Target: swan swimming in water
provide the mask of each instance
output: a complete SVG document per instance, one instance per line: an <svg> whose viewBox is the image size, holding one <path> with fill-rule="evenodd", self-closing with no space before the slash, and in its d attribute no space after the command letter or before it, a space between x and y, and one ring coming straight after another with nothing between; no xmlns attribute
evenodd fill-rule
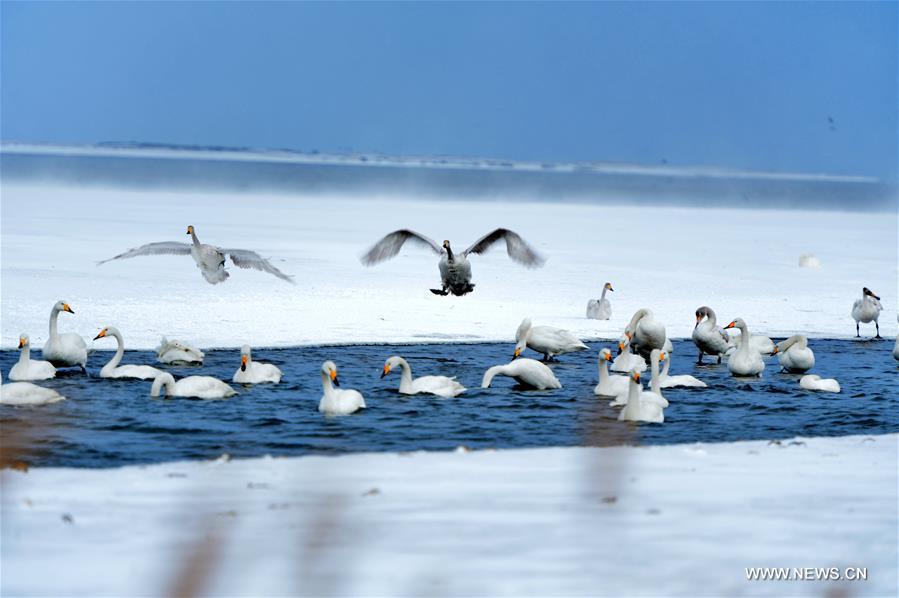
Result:
<svg viewBox="0 0 899 598"><path fill-rule="evenodd" d="M147 244L127 251L108 259L100 261L98 265L114 260L150 255L191 255L206 281L212 284L224 282L229 277L229 273L225 270L225 254L229 256L234 265L243 269L254 269L272 274L287 282L293 283L292 277L281 272L268 261L255 252L241 249L224 249L216 246L200 243L193 226L187 226L187 234L192 237L192 243L168 242L159 242Z"/></svg>
<svg viewBox="0 0 899 598"><path fill-rule="evenodd" d="M702 358L705 353L717 358L717 364L721 363L722 356L734 347L725 331L717 325L715 312L709 306L701 306L695 311L696 323L691 337L700 352L696 364L702 364Z"/></svg>
<svg viewBox="0 0 899 598"><path fill-rule="evenodd" d="M778 356L778 360L784 371L792 373L803 373L812 368L815 363L815 359L813 351L807 345L808 341L807 337L803 335L793 335L775 346L773 354Z"/></svg>
<svg viewBox="0 0 899 598"><path fill-rule="evenodd" d="M646 360L641 356L633 353L628 350L630 340L626 335L622 335L618 342L619 353L612 363L611 372L629 372L632 370L636 370L642 373L646 371L647 367Z"/></svg>
<svg viewBox="0 0 899 598"><path fill-rule="evenodd" d="M160 344L157 348L157 361L164 364L177 365L202 365L205 356L203 352L181 341L175 340L170 341L163 337Z"/></svg>
<svg viewBox="0 0 899 598"><path fill-rule="evenodd" d="M668 407L669 403L666 398L662 395L660 383L661 377L659 371L660 362L664 361L667 362L667 353L654 348L650 355L650 369L651 371L650 390L648 394L655 395L651 399L663 407ZM627 404L628 398L626 394L616 396L614 400L610 402L610 406L619 406Z"/></svg>
<svg viewBox="0 0 899 598"><path fill-rule="evenodd" d="M337 366L331 361L326 361L322 364L321 377L323 389L323 394L318 407L319 412L328 415L348 415L366 407L363 395L359 391L351 389L339 389L339 382L337 374Z"/></svg>
<svg viewBox="0 0 899 598"><path fill-rule="evenodd" d="M598 396L607 397L615 397L628 393L629 384L630 380L628 376L616 375L610 375L608 371L608 364L612 362L611 352L608 348L604 348L599 352L598 359L598 376L599 380L594 389L594 394Z"/></svg>
<svg viewBox="0 0 899 598"><path fill-rule="evenodd" d="M626 404L619 414L618 421L640 421L652 423L664 423L664 407L658 396L651 392L647 392L642 389L640 372L632 371L630 375L630 383Z"/></svg>
<svg viewBox="0 0 899 598"><path fill-rule="evenodd" d="M741 318L737 318L724 327L725 329L736 328L740 329L741 333L738 347L730 356L728 360L728 368L732 375L741 377L760 376L765 367L765 364L760 352L753 348L751 341L751 334L745 322Z"/></svg>
<svg viewBox="0 0 899 598"><path fill-rule="evenodd" d="M880 297L865 286L862 291L862 297L854 302L852 308L851 313L853 318L856 322L857 337L860 337L859 324L874 322L876 329L876 339L882 338L879 332L879 315L883 308L880 302Z"/></svg>
<svg viewBox="0 0 899 598"><path fill-rule="evenodd" d="M521 385L538 390L559 389L562 385L549 367L539 361L527 358L518 358L507 364L490 367L485 373L482 382L482 388L489 388L495 376L500 375L512 377Z"/></svg>
<svg viewBox="0 0 899 598"><path fill-rule="evenodd" d="M235 372L232 379L234 383L250 384L263 383L280 383L282 376L282 372L277 366L267 363L257 362L252 359L251 349L249 345L243 345L241 349L241 364Z"/></svg>
<svg viewBox="0 0 899 598"><path fill-rule="evenodd" d="M685 387L706 388L707 384L691 375L669 375L669 371L671 364L671 354L666 352L664 362L664 368L660 375L660 388L666 388Z"/></svg>
<svg viewBox="0 0 899 598"><path fill-rule="evenodd" d="M606 297L607 291L614 291L610 282L606 282L603 287L600 299L590 299L587 304L586 315L587 318L601 320L609 320L611 316L611 306L610 302ZM624 377L626 382L628 377Z"/></svg>
<svg viewBox="0 0 899 598"><path fill-rule="evenodd" d="M526 347L544 355L544 361L551 360L554 356L588 349L586 345L570 332L566 330L549 326L532 326L530 318L524 318L516 332L516 344L513 357L519 357Z"/></svg>
<svg viewBox="0 0 899 598"><path fill-rule="evenodd" d="M57 334L57 321L59 312L66 312L74 314L74 312L67 302L60 300L52 307L49 324L49 337L42 350L42 357L56 367L80 366L85 372L88 355L87 345L82 337L74 333Z"/></svg>
<svg viewBox="0 0 899 598"><path fill-rule="evenodd" d="M124 355L124 343L122 335L117 328L109 326L102 329L93 340L96 340L110 336L114 337L117 343L117 349L112 359L101 369L99 374L101 378L113 378L120 379L124 378L135 379L154 379L164 372L154 367L143 365L119 365Z"/></svg>
<svg viewBox="0 0 899 598"><path fill-rule="evenodd" d="M30 406L48 404L65 400L65 397L52 389L46 388L27 382L13 382L0 385L0 404L15 406Z"/></svg>
<svg viewBox="0 0 899 598"><path fill-rule="evenodd" d="M656 320L651 310L643 308L635 312L625 330L625 334L628 338L632 348L645 357L651 353L652 349L671 350L670 344L666 346L667 336L664 324Z"/></svg>
<svg viewBox="0 0 899 598"><path fill-rule="evenodd" d="M8 377L10 381L25 381L42 380L54 378L56 374L56 369L49 361L36 360L32 360L30 356L30 340L27 334L21 333L18 346L21 351L18 362L10 369Z"/></svg>
<svg viewBox="0 0 899 598"><path fill-rule="evenodd" d="M182 397L206 399L220 399L229 397L238 394L229 385L222 381L209 376L188 376L176 381L170 372L161 372L155 379L151 388L151 397L159 397L163 388L167 397Z"/></svg>
<svg viewBox="0 0 899 598"><path fill-rule="evenodd" d="M399 388L399 393L408 395L423 394L430 394L446 398L454 397L466 391L465 387L453 378L442 376L429 375L413 379L410 366L406 360L399 356L392 356L386 360L381 373L381 379L397 368L401 368L401 376Z"/></svg>
<svg viewBox="0 0 899 598"><path fill-rule="evenodd" d="M822 379L819 375L809 374L802 377L799 383L801 388L808 390L813 390L837 393L841 392L841 388L837 380L833 379Z"/></svg>
<svg viewBox="0 0 899 598"><path fill-rule="evenodd" d="M471 283L472 274L468 256L473 253L481 254L498 241L505 241L508 255L512 260L529 267L537 267L543 265L544 259L516 233L508 229L498 228L481 238L472 245L460 253L454 253L448 240L444 240L442 247L430 238L409 229L402 229L389 233L375 244L361 259L364 265L371 266L396 256L406 241L412 241L429 248L440 257L438 265L441 277L441 289L430 289L432 293L444 296L450 294L461 296L473 291L475 285Z"/></svg>

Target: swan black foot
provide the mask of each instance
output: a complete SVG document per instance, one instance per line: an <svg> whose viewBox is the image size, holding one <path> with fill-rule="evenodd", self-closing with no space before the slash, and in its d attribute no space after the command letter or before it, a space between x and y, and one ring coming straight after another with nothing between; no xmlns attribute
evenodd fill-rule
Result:
<svg viewBox="0 0 899 598"><path fill-rule="evenodd" d="M703 356L703 352L701 351L700 350L696 364L699 365L700 365L704 362L702 360Z"/></svg>
<svg viewBox="0 0 899 598"><path fill-rule="evenodd" d="M722 356L720 353L717 357L717 364L720 365L722 361Z"/></svg>
<svg viewBox="0 0 899 598"><path fill-rule="evenodd" d="M445 289L430 289L431 292L436 295L445 296L449 294Z"/></svg>

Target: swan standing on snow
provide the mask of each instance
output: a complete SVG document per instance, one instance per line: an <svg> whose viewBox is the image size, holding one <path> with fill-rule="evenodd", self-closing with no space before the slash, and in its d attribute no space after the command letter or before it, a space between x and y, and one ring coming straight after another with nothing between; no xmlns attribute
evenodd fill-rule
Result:
<svg viewBox="0 0 899 598"><path fill-rule="evenodd" d="M642 421L652 423L664 423L664 407L658 396L651 392L642 391L641 376L639 372L633 370L630 374L630 384L626 404L618 416L618 421Z"/></svg>
<svg viewBox="0 0 899 598"><path fill-rule="evenodd" d="M692 340L699 350L697 364L702 364L702 358L705 353L717 358L717 363L720 364L723 355L733 348L728 335L717 324L715 312L709 306L701 306L695 311L696 323L692 336Z"/></svg>
<svg viewBox="0 0 899 598"><path fill-rule="evenodd" d="M175 340L170 341L163 337L157 351L157 361L164 364L177 365L202 365L205 356L203 352L181 341Z"/></svg>
<svg viewBox="0 0 899 598"><path fill-rule="evenodd" d="M813 390L837 393L841 392L841 388L837 380L833 379L822 379L819 375L811 374L809 375L804 375L800 380L800 387L807 390Z"/></svg>
<svg viewBox="0 0 899 598"><path fill-rule="evenodd" d="M57 334L57 316L61 312L75 313L66 301L59 301L52 307L49 325L49 337L42 350L42 357L56 367L80 366L85 371L88 353L87 345L82 337L74 333Z"/></svg>
<svg viewBox="0 0 899 598"><path fill-rule="evenodd" d="M124 354L124 343L122 335L117 328L109 326L102 329L93 340L96 340L110 336L114 337L117 343L117 349L113 357L100 371L100 378L106 378L155 379L164 372L154 367L143 365L127 365L119 366Z"/></svg>
<svg viewBox="0 0 899 598"><path fill-rule="evenodd" d="M225 270L225 254L228 254L234 265L243 269L255 269L272 274L279 278L288 282L293 283L292 277L285 274L255 252L241 249L224 249L216 246L200 243L198 239L193 226L187 226L187 234L192 236L192 243L168 242L159 242L147 244L127 251L111 258L98 262L98 265L114 260L130 258L138 256L167 254L174 255L191 255L206 281L212 284L223 282L229 277L229 273Z"/></svg>
<svg viewBox="0 0 899 598"><path fill-rule="evenodd" d="M669 371L671 364L671 354L666 352L664 356L664 368L660 376L660 388L666 388L685 387L706 388L707 384L691 375L677 375L673 376L669 375Z"/></svg>
<svg viewBox="0 0 899 598"><path fill-rule="evenodd" d="M585 350L589 348L573 334L566 330L549 326L532 326L530 318L525 318L520 325L516 333L516 344L513 357L519 357L526 347L544 355L544 361L550 360L556 355Z"/></svg>
<svg viewBox="0 0 899 598"><path fill-rule="evenodd" d="M650 355L650 367L651 371L650 390L647 394L655 395L651 399L663 407L667 407L669 403L666 398L662 395L660 383L661 377L659 371L660 361L667 361L667 353L654 348ZM617 395L614 400L610 402L610 406L619 406L627 404L627 394Z"/></svg>
<svg viewBox="0 0 899 598"><path fill-rule="evenodd" d="M538 390L557 389L563 386L553 373L551 369L541 362L527 358L518 358L505 365L498 365L490 368L485 372L482 382L482 388L489 388L495 376L500 375L512 377L520 384Z"/></svg>
<svg viewBox="0 0 899 598"><path fill-rule="evenodd" d="M728 324L724 329L737 328L741 331L738 347L730 356L728 360L728 368L732 375L744 377L755 376L760 376L765 367L765 364L760 352L753 347L751 341L751 334L746 324L741 318L737 318Z"/></svg>
<svg viewBox="0 0 899 598"><path fill-rule="evenodd" d="M611 306L610 302L606 297L607 291L614 291L610 282L606 282L603 287L602 293L600 299L592 299L588 301L586 312L586 317L591 319L604 320L609 320L611 316ZM624 377L626 382L627 377Z"/></svg>
<svg viewBox="0 0 899 598"><path fill-rule="evenodd" d="M629 372L632 370L636 370L642 373L646 371L647 367L646 360L641 356L629 351L630 340L626 335L622 335L618 342L619 353L612 363L611 372Z"/></svg>
<svg viewBox="0 0 899 598"><path fill-rule="evenodd" d="M54 378L56 374L56 369L49 361L36 360L32 360L30 356L30 341L28 335L24 334L20 335L18 347L21 350L18 362L9 370L9 380L14 381L23 381L42 380Z"/></svg>
<svg viewBox="0 0 899 598"><path fill-rule="evenodd" d="M13 382L0 385L0 404L15 406L19 406L40 405L54 403L66 399L54 390L36 385L29 382Z"/></svg>
<svg viewBox="0 0 899 598"><path fill-rule="evenodd" d="M610 375L608 371L608 364L612 362L611 352L608 348L604 348L599 352L598 361L598 373L599 381L594 390L594 395L605 397L615 397L628 393L629 384L630 380L628 376L616 375Z"/></svg>
<svg viewBox="0 0 899 598"><path fill-rule="evenodd" d="M241 364L233 376L232 381L236 383L248 384L265 383L279 383L282 376L281 370L276 366L271 364L253 361L251 353L251 349L249 345L243 345L241 349Z"/></svg>
<svg viewBox="0 0 899 598"><path fill-rule="evenodd" d="M326 361L322 364L321 377L323 389L323 395L320 401L318 409L321 413L328 415L348 415L366 407L363 395L359 391L351 389L339 389L339 381L337 375L337 366L331 361Z"/></svg>
<svg viewBox="0 0 899 598"><path fill-rule="evenodd" d="M229 385L222 381L209 376L188 376L176 381L170 372L161 372L155 379L151 388L151 397L159 397L163 388L167 397L185 397L205 399L218 399L225 398L238 394Z"/></svg>
<svg viewBox="0 0 899 598"><path fill-rule="evenodd" d="M471 283L471 267L467 257L472 253L481 254L500 239L505 241L508 255L512 260L529 267L537 267L543 265L544 259L524 241L516 232L503 228L498 228L480 239L461 253L454 253L448 240L444 241L442 247L437 245L435 241L412 230L402 229L390 233L377 242L361 259L364 265L371 266L397 255L405 242L410 240L429 248L441 258L438 264L441 277L442 289L430 289L432 293L444 296L450 294L461 296L473 291L475 285Z"/></svg>
<svg viewBox="0 0 899 598"><path fill-rule="evenodd" d="M879 325L878 321L880 313L883 309L879 297L865 286L862 291L862 297L854 302L852 308L851 313L853 318L856 322L857 337L860 337L859 323L869 323L873 321L876 327L876 339L882 338L879 332Z"/></svg>
<svg viewBox="0 0 899 598"><path fill-rule="evenodd" d="M625 334L629 339L631 347L644 357L649 355L653 349L670 350L670 345L666 346L667 335L664 324L656 320L651 310L644 308L635 312L625 330Z"/></svg>
<svg viewBox="0 0 899 598"><path fill-rule="evenodd" d="M406 360L399 356L392 356L386 360L382 371L381 378L387 376L393 369L401 368L401 376L399 388L399 393L408 395L423 394L431 394L446 398L454 397L466 391L465 387L453 378L442 376L429 375L413 379L410 366Z"/></svg>
<svg viewBox="0 0 899 598"><path fill-rule="evenodd" d="M807 345L808 340L806 336L802 335L794 335L776 345L773 354L777 355L779 363L786 372L795 373L803 373L812 368L815 363L815 359L813 351Z"/></svg>

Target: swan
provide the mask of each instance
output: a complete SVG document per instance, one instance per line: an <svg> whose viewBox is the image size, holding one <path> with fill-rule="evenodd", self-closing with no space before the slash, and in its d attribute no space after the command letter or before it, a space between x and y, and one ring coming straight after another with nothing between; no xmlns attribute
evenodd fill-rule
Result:
<svg viewBox="0 0 899 598"><path fill-rule="evenodd" d="M752 334L750 340L750 345L754 350L763 355L772 355L774 352L775 344L771 338L762 335ZM734 348L738 347L740 344L740 334L736 332L733 336L729 335L730 342L732 343Z"/></svg>
<svg viewBox="0 0 899 598"><path fill-rule="evenodd" d="M664 407L654 393L643 391L640 381L641 377L640 373L633 370L630 374L630 381L626 404L619 414L618 421L641 421L653 423L664 423Z"/></svg>
<svg viewBox="0 0 899 598"><path fill-rule="evenodd" d="M732 375L737 376L759 376L765 368L765 364L760 352L753 348L751 341L751 334L746 324L741 318L737 318L728 324L725 329L735 328L740 328L741 334L738 347L730 356L728 360L728 368Z"/></svg>
<svg viewBox="0 0 899 598"><path fill-rule="evenodd" d="M30 338L24 333L20 335L18 347L21 349L19 359L15 365L10 369L8 377L10 381L21 381L42 380L54 378L56 374L56 369L50 362L39 360L32 360L30 356Z"/></svg>
<svg viewBox="0 0 899 598"><path fill-rule="evenodd" d="M628 393L629 377L620 375L610 375L608 371L608 364L612 362L611 352L608 348L604 348L599 352L598 359L598 373L599 381L594 390L594 394L598 396L609 397L615 397Z"/></svg>
<svg viewBox="0 0 899 598"><path fill-rule="evenodd" d="M321 413L328 415L348 415L366 407L363 395L358 390L333 388L339 385L337 374L337 366L331 361L325 361L321 368L321 377L323 389L323 395L320 401L318 409Z"/></svg>
<svg viewBox="0 0 899 598"><path fill-rule="evenodd" d="M661 361L667 361L667 353L654 348L650 355L650 366L651 372L650 393L655 396L654 400L663 407L667 407L669 404L666 398L662 395L660 383L661 377L659 373L659 365ZM610 406L619 406L627 404L627 393L617 396L614 400L610 402Z"/></svg>
<svg viewBox="0 0 899 598"><path fill-rule="evenodd" d="M127 251L108 259L98 262L99 265L115 260L147 255L159 255L163 254L178 255L191 255L205 280L211 284L223 283L229 277L229 273L225 270L225 254L228 254L233 264L242 269L254 269L269 273L289 283L293 283L292 276L286 275L275 267L268 261L255 252L241 249L224 249L216 246L200 243L193 226L188 226L186 234L190 235L193 243L167 242L159 242L147 244Z"/></svg>
<svg viewBox="0 0 899 598"><path fill-rule="evenodd" d="M619 353L613 362L611 368L611 372L629 372L635 369L640 372L644 372L647 368L646 360L641 356L630 352L628 348L630 341L626 335L621 336L618 345L619 349Z"/></svg>
<svg viewBox="0 0 899 598"><path fill-rule="evenodd" d="M876 327L876 339L882 338L879 332L879 325L878 321L880 313L883 309L879 297L865 286L862 291L862 297L854 302L852 308L851 313L853 318L856 322L857 337L860 337L859 324L874 322Z"/></svg>
<svg viewBox="0 0 899 598"><path fill-rule="evenodd" d="M664 324L656 320L651 310L643 308L636 311L625 330L625 334L628 338L632 348L645 357L654 349L665 350L667 337Z"/></svg>
<svg viewBox="0 0 899 598"><path fill-rule="evenodd" d="M660 376L660 388L686 387L706 388L707 384L691 375L678 375L672 376L668 374L671 364L671 354L665 352L664 368Z"/></svg>
<svg viewBox="0 0 899 598"><path fill-rule="evenodd" d="M550 360L556 355L585 350L589 348L574 335L566 330L549 326L532 326L530 318L525 318L521 323L516 333L516 344L513 357L519 357L524 349L529 348L544 355L544 361Z"/></svg>
<svg viewBox="0 0 899 598"><path fill-rule="evenodd" d="M67 302L60 300L52 307L49 325L49 337L42 350L42 357L57 367L81 366L82 370L86 370L88 352L87 345L82 337L74 333L57 334L57 322L59 311L75 314Z"/></svg>
<svg viewBox="0 0 899 598"><path fill-rule="evenodd" d="M151 388L151 397L158 397L164 388L166 397L188 397L204 399L217 399L226 398L238 394L229 385L222 381L209 376L188 376L176 381L170 372L161 372L155 379Z"/></svg>
<svg viewBox="0 0 899 598"><path fill-rule="evenodd" d="M269 382L274 383L278 383L281 381L282 373L278 367L272 364L253 361L251 353L251 349L249 345L243 345L241 349L241 364L233 376L232 381L236 383L248 384L265 383Z"/></svg>
<svg viewBox="0 0 899 598"><path fill-rule="evenodd" d="M801 378L799 383L801 388L808 390L814 390L838 393L841 392L841 387L836 379L822 379L819 375L809 374Z"/></svg>
<svg viewBox="0 0 899 598"><path fill-rule="evenodd" d="M603 287L600 299L590 299L587 304L586 315L587 318L601 320L609 320L611 316L611 306L610 302L606 297L607 291L614 291L610 282L606 282Z"/></svg>
<svg viewBox="0 0 899 598"><path fill-rule="evenodd" d="M406 360L399 356L392 356L386 360L382 371L381 378L387 376L393 369L401 368L401 377L399 389L399 393L408 395L421 394L431 394L446 398L454 397L466 391L465 387L452 377L428 375L413 379L410 366Z"/></svg>
<svg viewBox="0 0 899 598"><path fill-rule="evenodd" d="M432 293L445 296L451 293L457 296L461 296L473 291L475 285L471 283L472 274L468 257L470 253L481 254L498 241L504 240L509 257L520 264L530 267L541 267L545 260L516 233L508 229L499 228L484 236L462 252L454 253L448 240L444 240L442 247L430 238L411 230L405 229L397 230L386 235L361 257L362 264L370 266L396 256L406 241L411 241L429 248L440 257L438 265L441 277L441 289L430 289Z"/></svg>
<svg viewBox="0 0 899 598"><path fill-rule="evenodd" d="M117 343L117 349L111 360L101 369L99 374L101 378L118 378L141 379L154 379L164 372L154 367L143 365L125 365L119 366L124 354L124 343L122 335L116 327L109 326L102 329L93 340L97 340L101 338L105 338L110 336L114 337Z"/></svg>
<svg viewBox="0 0 899 598"><path fill-rule="evenodd" d="M815 363L815 359L813 351L807 345L808 341L807 337L803 335L794 335L776 345L773 354L777 355L780 364L784 371L792 373L803 373L812 368Z"/></svg>
<svg viewBox="0 0 899 598"><path fill-rule="evenodd" d="M707 306L701 306L695 311L696 323L691 337L700 352L696 363L701 364L703 355L707 354L717 358L717 363L721 364L721 357L733 348L730 338L724 330L718 326L714 310Z"/></svg>
<svg viewBox="0 0 899 598"><path fill-rule="evenodd" d="M561 384L549 367L538 361L527 358L518 358L505 365L499 365L491 367L485 372L482 382L481 388L489 388L495 376L500 375L512 377L520 384L538 390L555 389L562 388Z"/></svg>
<svg viewBox="0 0 899 598"><path fill-rule="evenodd" d="M53 389L46 388L27 382L12 382L0 385L0 404L15 406L40 405L54 403L66 399Z"/></svg>
<svg viewBox="0 0 899 598"><path fill-rule="evenodd" d="M160 344L157 348L157 361L164 364L177 365L202 365L205 356L203 352L181 341L175 340L170 341L163 337Z"/></svg>

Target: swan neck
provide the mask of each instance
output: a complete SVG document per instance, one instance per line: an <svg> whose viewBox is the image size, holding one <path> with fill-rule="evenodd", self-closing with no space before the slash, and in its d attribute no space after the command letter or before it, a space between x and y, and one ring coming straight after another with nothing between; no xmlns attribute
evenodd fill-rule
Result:
<svg viewBox="0 0 899 598"><path fill-rule="evenodd" d="M331 379L328 373L322 372L321 375L322 380L323 394L326 396L331 396L333 393L333 387Z"/></svg>
<svg viewBox="0 0 899 598"><path fill-rule="evenodd" d="M193 230L191 230L191 234L192 242L195 247L199 247L200 243L196 234Z"/></svg>
<svg viewBox="0 0 899 598"><path fill-rule="evenodd" d="M651 390L659 395L659 361L658 354L654 354L651 359L651 372L652 376L651 381Z"/></svg>
<svg viewBox="0 0 899 598"><path fill-rule="evenodd" d="M668 376L670 367L670 352L666 357L661 375L661 378L664 378Z"/></svg>
<svg viewBox="0 0 899 598"><path fill-rule="evenodd" d="M600 356L598 365L599 379L600 384L605 383L609 378L608 363L604 357Z"/></svg>
<svg viewBox="0 0 899 598"><path fill-rule="evenodd" d="M406 360L401 358L399 361L401 369L401 373L400 392L406 390L411 392L412 383L412 379L411 368Z"/></svg>
<svg viewBox="0 0 899 598"><path fill-rule="evenodd" d="M19 363L26 364L30 362L30 343L24 346L21 350L19 359Z"/></svg>
<svg viewBox="0 0 899 598"><path fill-rule="evenodd" d="M644 308L639 310L634 314L629 323L626 330L632 333L634 332L639 321L648 314L648 310Z"/></svg>
<svg viewBox="0 0 899 598"><path fill-rule="evenodd" d="M454 254L448 242L445 248L447 255L447 261L451 263L454 261Z"/></svg>
<svg viewBox="0 0 899 598"><path fill-rule="evenodd" d="M736 326L740 329L741 333L740 348L744 348L748 349L750 346L749 344L751 336L747 326L743 323Z"/></svg>
<svg viewBox="0 0 899 598"><path fill-rule="evenodd" d="M491 366L485 373L482 382L482 388L486 388L490 386L494 377L502 371L502 366Z"/></svg>
<svg viewBox="0 0 899 598"><path fill-rule="evenodd" d="M104 368L117 368L122 359L124 352L124 343L122 335L118 331L114 331L110 334L116 339L117 345L117 349L113 357Z"/></svg>
<svg viewBox="0 0 899 598"><path fill-rule="evenodd" d="M600 301L601 303L603 299L605 299L608 288L604 286L600 297Z"/></svg>
<svg viewBox="0 0 899 598"><path fill-rule="evenodd" d="M166 394L174 394L175 384L173 376L168 373L162 373L155 378L151 390L151 396L155 397L160 395L160 392L163 387L166 389Z"/></svg>
<svg viewBox="0 0 899 598"><path fill-rule="evenodd" d="M58 336L57 329L57 323L58 315L60 310L54 306L51 312L49 323L49 334L50 338L54 338Z"/></svg>
<svg viewBox="0 0 899 598"><path fill-rule="evenodd" d="M630 380L627 402L624 409L629 411L635 410L639 408L639 395L641 391L640 384L632 378Z"/></svg>

